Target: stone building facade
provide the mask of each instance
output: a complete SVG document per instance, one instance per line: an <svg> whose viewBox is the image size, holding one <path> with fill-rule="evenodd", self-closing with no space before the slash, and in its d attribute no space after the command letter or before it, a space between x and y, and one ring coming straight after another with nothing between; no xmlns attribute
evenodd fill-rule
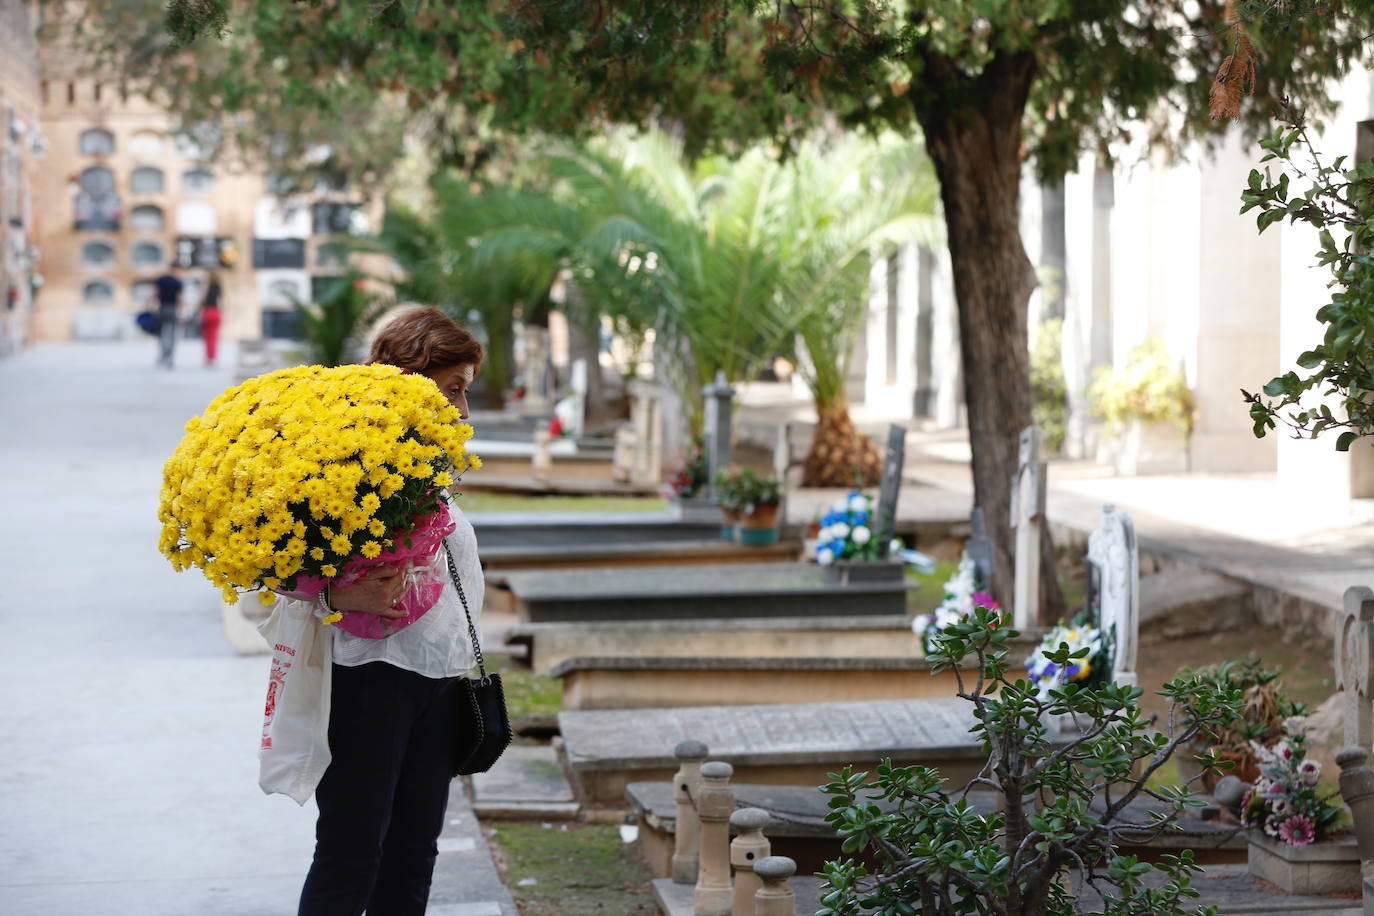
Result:
<svg viewBox="0 0 1374 916"><path fill-rule="evenodd" d="M27 177L36 216L35 239L43 281L32 328L39 339L110 339L136 335L133 317L149 304L154 278L175 267L188 287L182 304L187 311L198 306L209 272L217 272L224 292L222 335L228 340L290 336L296 323L292 301L316 299L344 270L341 237L358 226L358 207L347 192L323 191L287 201L272 193L270 177L262 171L228 165L213 143L195 143L155 103L107 78L99 78L55 36L45 37L38 51L33 94L46 147L42 166Z"/></svg>

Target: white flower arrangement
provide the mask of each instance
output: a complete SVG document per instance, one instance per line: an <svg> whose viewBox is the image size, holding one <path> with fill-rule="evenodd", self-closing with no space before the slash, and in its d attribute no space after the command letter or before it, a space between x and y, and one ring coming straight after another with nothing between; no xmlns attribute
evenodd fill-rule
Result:
<svg viewBox="0 0 1374 916"><path fill-rule="evenodd" d="M944 600L931 614L917 615L912 622L913 631L921 640L924 649L928 655L934 648L934 638L947 627L960 621L980 606L999 611L1001 606L984 587L973 560L966 555L961 559L957 573L944 584Z"/></svg>

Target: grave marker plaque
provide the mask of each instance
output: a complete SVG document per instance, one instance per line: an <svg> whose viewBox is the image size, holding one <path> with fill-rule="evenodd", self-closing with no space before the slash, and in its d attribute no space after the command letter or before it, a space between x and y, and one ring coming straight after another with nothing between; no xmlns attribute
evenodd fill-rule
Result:
<svg viewBox="0 0 1374 916"><path fill-rule="evenodd" d="M986 533L983 511L981 507L975 507L971 513L971 534L965 548L966 554L973 563L980 581L986 587L990 586L996 569L996 548Z"/></svg>
<svg viewBox="0 0 1374 916"><path fill-rule="evenodd" d="M889 429L887 450L881 477L874 532L878 540L878 555L880 559L888 559L890 544L895 532L895 523L904 463L905 427L893 423Z"/></svg>
<svg viewBox="0 0 1374 916"><path fill-rule="evenodd" d="M723 371L718 371L713 383L702 388L705 399L705 445L708 462L708 490L714 499L714 483L716 474L730 468L732 439L732 400L736 392L728 383Z"/></svg>

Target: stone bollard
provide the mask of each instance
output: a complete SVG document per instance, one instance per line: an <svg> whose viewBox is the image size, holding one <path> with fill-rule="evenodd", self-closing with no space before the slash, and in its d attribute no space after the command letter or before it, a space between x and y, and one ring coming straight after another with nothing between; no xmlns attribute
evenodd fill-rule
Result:
<svg viewBox="0 0 1374 916"><path fill-rule="evenodd" d="M795 892L786 882L796 873L796 863L791 858L780 856L770 856L755 863L754 872L762 880L762 886L755 896L755 916L796 916Z"/></svg>
<svg viewBox="0 0 1374 916"><path fill-rule="evenodd" d="M1374 773L1369 766L1369 753L1362 747L1348 747L1337 753L1336 760L1340 768L1339 786L1342 797L1352 812L1352 827L1356 837L1360 857L1365 913L1374 912L1374 888L1369 887L1374 875Z"/></svg>
<svg viewBox="0 0 1374 916"><path fill-rule="evenodd" d="M728 763L712 761L701 765L701 783L697 801L697 812L701 820L699 871L695 889L694 916L730 916L733 899L729 861L729 819L735 807L733 787L728 783L734 771Z"/></svg>
<svg viewBox="0 0 1374 916"><path fill-rule="evenodd" d="M699 792L701 766L710 752L705 744L699 741L687 740L677 744L674 752L679 762L679 768L673 780L673 788L677 811L674 850L672 861L672 879L674 883L694 885L697 881L700 846L700 822L694 802Z"/></svg>
<svg viewBox="0 0 1374 916"><path fill-rule="evenodd" d="M761 831L770 823L771 818L767 812L758 808L747 808L734 811L728 823L734 828L737 835L730 845L730 861L734 874L734 884L732 916L755 916L755 896L761 885L761 881L754 871L755 864L770 855L771 844Z"/></svg>

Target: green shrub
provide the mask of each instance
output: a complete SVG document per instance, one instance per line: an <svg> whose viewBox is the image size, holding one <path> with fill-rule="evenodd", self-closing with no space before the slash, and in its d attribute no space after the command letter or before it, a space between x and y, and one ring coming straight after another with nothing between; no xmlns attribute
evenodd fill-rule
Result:
<svg viewBox="0 0 1374 916"><path fill-rule="evenodd" d="M1013 666L1008 641L1016 635L996 612L981 607L961 623L944 628L927 657L934 673L954 672L960 697L975 705L971 735L989 757L986 767L968 785L955 788L933 766L898 767L884 759L872 775L847 767L823 789L830 796L828 821L841 837L845 854L866 853L867 866L851 859L826 863L819 916L1002 914L1006 916L1069 916L1080 912L1078 890L1091 885L1101 897L1092 910L1105 916L1215 914L1214 907L1183 908L1200 894L1190 884L1198 870L1191 850L1164 856L1154 865L1117 852L1117 832L1126 828L1128 804L1151 798L1164 804L1165 811L1131 836L1169 829L1183 808L1199 805L1185 787L1151 787L1151 777L1201 731L1235 721L1242 702L1241 691L1222 680L1201 675L1177 677L1160 691L1173 705L1167 733L1159 733L1138 707L1142 689L1110 683L1086 688L1072 682L1041 697L1026 678L1008 679ZM987 788L997 795L995 810L984 814L967 803L968 791ZM1076 724L1073 734L1055 739L1045 722L1066 715ZM1086 654L1063 645L1044 657L1064 667ZM1165 873L1163 886L1145 886L1144 877L1153 870ZM962 662L975 655L977 676L967 675ZM1201 756L1205 768L1217 768L1220 762L1211 754Z"/></svg>
<svg viewBox="0 0 1374 916"><path fill-rule="evenodd" d="M1186 437L1193 429L1197 408L1195 398L1181 370L1175 366L1163 344L1155 339L1133 348L1123 368L1101 367L1095 374L1089 389L1094 415L1104 420L1114 432L1118 432L1131 420L1173 423Z"/></svg>

